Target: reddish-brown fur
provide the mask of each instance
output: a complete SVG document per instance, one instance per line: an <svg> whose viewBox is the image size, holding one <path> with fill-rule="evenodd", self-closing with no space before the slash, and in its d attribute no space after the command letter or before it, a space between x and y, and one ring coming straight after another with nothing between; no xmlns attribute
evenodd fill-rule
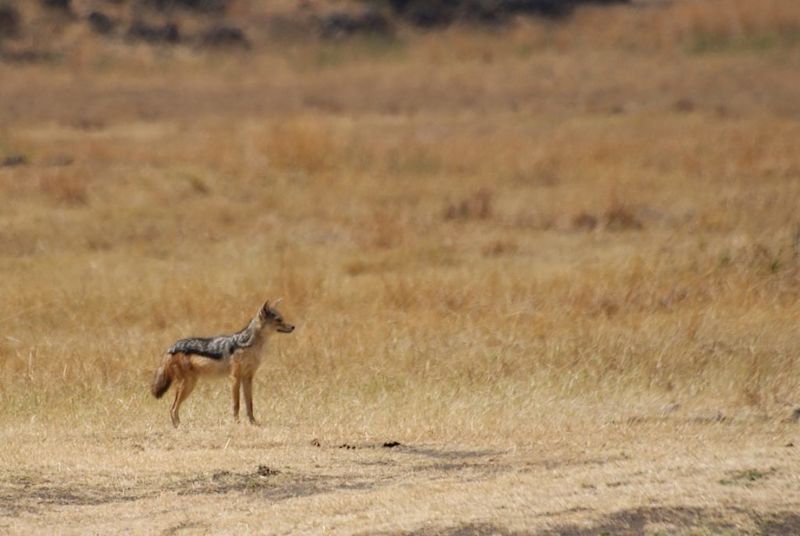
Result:
<svg viewBox="0 0 800 536"><path fill-rule="evenodd" d="M166 374L166 370L164 366L160 366L156 371L151 385L151 393L157 399L162 397L170 387L172 382L172 377L168 374Z"/></svg>

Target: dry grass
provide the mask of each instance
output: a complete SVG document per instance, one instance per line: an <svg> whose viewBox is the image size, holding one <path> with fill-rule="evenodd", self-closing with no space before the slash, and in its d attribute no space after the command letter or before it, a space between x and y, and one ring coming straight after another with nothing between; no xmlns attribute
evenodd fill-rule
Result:
<svg viewBox="0 0 800 536"><path fill-rule="evenodd" d="M0 463L0 530L44 532L57 521L64 531L259 532L270 517L272 532L457 530L544 530L583 524L606 532L643 523L653 530L751 533L798 520L787 514L799 505L793 474L795 424L787 421L800 389L798 316L800 155L797 46L791 38L742 48L738 36L796 32L800 13L792 2L683 1L655 10L584 10L563 27L522 22L498 35L463 27L424 36L407 32L375 53L369 41L283 44L232 56L132 47L73 32L59 64L0 66L0 157L22 154L29 163L0 168L0 423L7 454ZM202 385L185 406L182 430L171 431L165 402L151 399L146 385L162 350L179 337L238 329L263 298L281 296L296 333L275 339L256 385L256 411L263 429L229 425L225 382ZM220 515L219 494L236 498L236 506ZM697 35L722 35L712 47L697 47ZM403 443L400 449L371 448L391 440Z"/></svg>

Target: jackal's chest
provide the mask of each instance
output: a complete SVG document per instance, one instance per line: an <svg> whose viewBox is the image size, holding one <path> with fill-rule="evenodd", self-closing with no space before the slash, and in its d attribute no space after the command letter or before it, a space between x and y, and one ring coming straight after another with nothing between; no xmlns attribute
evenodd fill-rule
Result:
<svg viewBox="0 0 800 536"><path fill-rule="evenodd" d="M238 373L243 375L247 375L255 372L261 363L265 349L265 344L261 343L250 347L236 350L230 358L230 366L233 373Z"/></svg>

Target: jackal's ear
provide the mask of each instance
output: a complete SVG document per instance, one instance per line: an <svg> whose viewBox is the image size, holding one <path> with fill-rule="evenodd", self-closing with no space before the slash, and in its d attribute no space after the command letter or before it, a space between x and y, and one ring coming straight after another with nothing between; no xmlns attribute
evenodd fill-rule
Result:
<svg viewBox="0 0 800 536"><path fill-rule="evenodd" d="M262 307L262 311L266 312L267 311L270 309L270 303L268 299L267 301L265 301Z"/></svg>
<svg viewBox="0 0 800 536"><path fill-rule="evenodd" d="M282 298L279 298L275 300L271 305L273 307L277 306L282 300Z"/></svg>

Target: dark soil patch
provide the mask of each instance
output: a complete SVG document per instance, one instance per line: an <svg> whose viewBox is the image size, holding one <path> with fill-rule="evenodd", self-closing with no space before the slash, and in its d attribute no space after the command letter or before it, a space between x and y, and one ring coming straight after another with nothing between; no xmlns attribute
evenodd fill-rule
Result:
<svg viewBox="0 0 800 536"><path fill-rule="evenodd" d="M209 526L205 523L190 521L184 521L168 528L161 532L161 536L170 536L184 532L182 531L195 530L199 530L205 533L209 533Z"/></svg>
<svg viewBox="0 0 800 536"><path fill-rule="evenodd" d="M726 521L730 512L710 509L687 507L651 507L620 511L600 518L595 524L588 526L569 524L544 531L516 531L491 523L472 523L449 527L428 527L412 531L389 533L395 536L482 536L487 535L510 536L601 536L605 535L624 536L644 536L650 525L657 524L666 526L664 534L685 530L696 530L728 534L750 533L743 530L737 530L736 526ZM759 535L770 536L800 534L800 514L786 511L767 514L736 511L749 515L759 530Z"/></svg>
<svg viewBox="0 0 800 536"><path fill-rule="evenodd" d="M38 479L28 476L18 476L6 480L0 487L0 515L16 516L24 512L35 513L49 506L56 505L97 505L118 502L134 501L149 496L155 495L155 492L147 493L135 493L128 491L124 491L108 486L88 486L84 484L55 483L45 479Z"/></svg>
<svg viewBox="0 0 800 536"><path fill-rule="evenodd" d="M767 536L773 536L795 534L800 534L800 513L787 511L771 514L753 516L762 535Z"/></svg>
<svg viewBox="0 0 800 536"><path fill-rule="evenodd" d="M265 465L260 465L250 471L238 472L218 471L189 478L180 478L168 483L161 481L144 482L134 488L122 489L106 485L94 485L83 482L53 482L44 478L27 475L19 475L4 479L0 484L0 517L12 517L27 513L36 514L54 505L63 506L92 506L111 503L134 501L156 496L165 492L172 492L182 496L213 494L227 494L233 492L254 494L270 501L277 501L343 490L361 490L370 489L380 484L379 480L323 475L306 475L280 471Z"/></svg>
<svg viewBox="0 0 800 536"><path fill-rule="evenodd" d="M223 494L234 492L253 494L271 501L278 501L292 498L308 496L345 489L371 489L378 482L369 480L356 480L324 475L305 475L283 472L261 465L253 472L239 472L221 471L183 481L171 487L180 495Z"/></svg>
<svg viewBox="0 0 800 536"><path fill-rule="evenodd" d="M512 531L494 524L486 523L470 523L453 527L439 528L427 528L409 532L396 533L405 536L524 536L534 534L531 532L520 532Z"/></svg>
<svg viewBox="0 0 800 536"><path fill-rule="evenodd" d="M573 524L565 525L547 531L539 532L539 536L599 536L605 534L612 534L622 536L645 535L648 525L659 524L671 526L671 530L694 529L702 529L714 532L732 531L736 526L725 521L726 516L724 511L690 507L648 507L620 511L603 517L594 525L587 527Z"/></svg>

